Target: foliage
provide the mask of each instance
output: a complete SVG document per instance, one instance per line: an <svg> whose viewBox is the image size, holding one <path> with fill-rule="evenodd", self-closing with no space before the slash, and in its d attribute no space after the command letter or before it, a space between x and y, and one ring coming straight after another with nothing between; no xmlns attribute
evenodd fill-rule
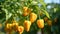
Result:
<svg viewBox="0 0 60 34"><path fill-rule="evenodd" d="M0 24L2 24L2 27L0 29L1 31L5 33L5 30L4 29L6 26L7 23L12 24L13 23L13 21L16 21L19 25L18 26L23 26L23 24L25 20L27 20L30 21L31 18L30 18L31 16L30 15L31 13L35 13L37 16L34 15L33 17L34 17L34 19L32 18L33 20L32 21L34 21L34 23L31 24L30 31L29 32L27 32L24 30L23 34L29 34L30 33L30 34L37 34L35 32L37 32L39 29L43 30L42 32L45 33L47 32L49 34L50 33L50 34L59 33L59 29L60 27L59 27L60 25L58 24L60 21L59 21L59 16L60 16L59 12L60 13L60 10L59 9L60 9L60 7L59 7L60 4L54 4L55 3L47 4L44 2L44 0L0 0ZM47 17L47 19L49 19L45 22L45 20L44 20L44 28L42 29L41 28L38 28L37 23L36 23L38 19L44 19L44 17ZM52 22L50 27L47 22L48 22L48 20L51 20ZM49 9L49 8L47 8L48 6L51 5L51 8ZM40 15L40 12L42 12L42 15ZM24 8L24 7L27 7L27 8ZM15 31L12 31L12 32L15 32ZM25 14L23 15L23 13ZM26 16L24 16L26 14ZM2 29L4 30L2 31ZM34 31L34 33L32 33ZM24 12L24 11L26 11ZM35 19L35 18L37 18ZM55 19L55 18L57 18ZM0 25L1 26L1 25ZM55 27L56 26L56 27Z"/></svg>

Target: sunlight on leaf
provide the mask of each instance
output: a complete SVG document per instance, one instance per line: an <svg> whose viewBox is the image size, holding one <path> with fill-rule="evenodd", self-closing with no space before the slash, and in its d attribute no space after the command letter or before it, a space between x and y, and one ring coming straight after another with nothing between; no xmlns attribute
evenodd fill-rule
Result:
<svg viewBox="0 0 60 34"><path fill-rule="evenodd" d="M49 13L45 10L42 9L47 17L50 19L50 17Z"/></svg>
<svg viewBox="0 0 60 34"><path fill-rule="evenodd" d="M45 5L44 0L40 0L40 2L44 7L45 8L46 7L46 3Z"/></svg>

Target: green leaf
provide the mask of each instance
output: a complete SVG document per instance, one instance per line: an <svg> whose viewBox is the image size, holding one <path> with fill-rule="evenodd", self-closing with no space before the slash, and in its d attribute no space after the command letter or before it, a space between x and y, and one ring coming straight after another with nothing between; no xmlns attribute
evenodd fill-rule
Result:
<svg viewBox="0 0 60 34"><path fill-rule="evenodd" d="M49 13L45 10L42 9L46 16L50 19L50 17Z"/></svg>
<svg viewBox="0 0 60 34"><path fill-rule="evenodd" d="M6 20L8 20L12 15L12 13L8 13L10 12L6 9L2 8L3 12L4 10L6 14Z"/></svg>
<svg viewBox="0 0 60 34"><path fill-rule="evenodd" d="M46 3L44 3L44 0L40 0L40 2L44 7L45 8L46 7Z"/></svg>

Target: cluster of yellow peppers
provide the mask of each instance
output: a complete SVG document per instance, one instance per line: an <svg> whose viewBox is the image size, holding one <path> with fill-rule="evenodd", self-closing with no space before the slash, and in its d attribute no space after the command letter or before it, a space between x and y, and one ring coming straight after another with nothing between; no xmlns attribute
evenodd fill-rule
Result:
<svg viewBox="0 0 60 34"><path fill-rule="evenodd" d="M46 17L44 19L39 19L37 20L37 14L34 13L33 12L31 12L31 10L28 7L23 7L23 16L26 16L29 15L29 20L25 20L23 24L24 26L19 26L19 24L16 21L13 21L13 23L11 24L7 23L5 29L7 32L11 32L13 28L13 30L18 31L19 32L19 34L22 34L25 29L28 32L30 29L31 24L33 24L37 20L37 25L39 28L44 28L44 21L47 21L48 22L48 25L53 25L51 24L52 22L51 20L48 20L48 18ZM48 20L48 21L47 20Z"/></svg>

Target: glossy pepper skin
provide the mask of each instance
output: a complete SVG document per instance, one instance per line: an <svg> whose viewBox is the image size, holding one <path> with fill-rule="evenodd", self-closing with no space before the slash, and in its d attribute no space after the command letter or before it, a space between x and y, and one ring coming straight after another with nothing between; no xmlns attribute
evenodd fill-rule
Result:
<svg viewBox="0 0 60 34"><path fill-rule="evenodd" d="M18 26L18 32L21 34L23 33L24 29L24 27L22 26Z"/></svg>
<svg viewBox="0 0 60 34"><path fill-rule="evenodd" d="M27 7L23 7L23 16L26 16L30 14L31 10Z"/></svg>
<svg viewBox="0 0 60 34"><path fill-rule="evenodd" d="M5 31L7 32L11 32L12 30L12 24L7 23L5 27Z"/></svg>
<svg viewBox="0 0 60 34"><path fill-rule="evenodd" d="M40 28L44 28L44 20L43 19L39 19L38 21L37 19L37 26Z"/></svg>
<svg viewBox="0 0 60 34"><path fill-rule="evenodd" d="M24 27L27 32L30 30L31 22L26 20L24 22Z"/></svg>
<svg viewBox="0 0 60 34"><path fill-rule="evenodd" d="M13 26L13 30L17 31L18 26L19 24L15 21L13 21L12 26Z"/></svg>
<svg viewBox="0 0 60 34"><path fill-rule="evenodd" d="M37 14L33 13L30 14L30 20L32 24L34 21L36 21L37 17Z"/></svg>

